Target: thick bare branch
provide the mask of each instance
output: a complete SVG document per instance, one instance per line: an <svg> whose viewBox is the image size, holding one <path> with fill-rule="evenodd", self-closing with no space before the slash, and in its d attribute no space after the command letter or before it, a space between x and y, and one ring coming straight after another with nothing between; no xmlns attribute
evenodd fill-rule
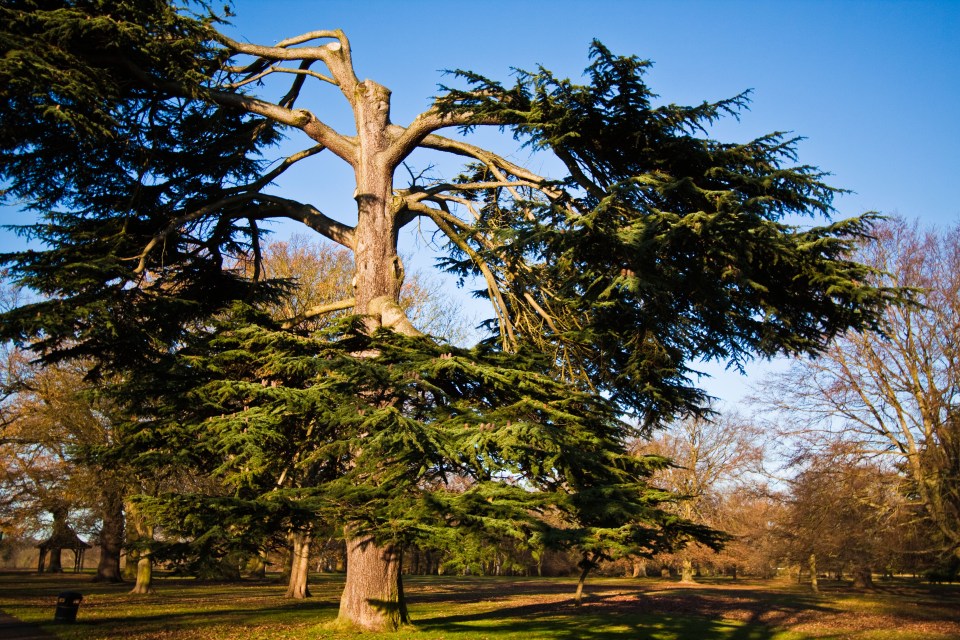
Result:
<svg viewBox="0 0 960 640"><path fill-rule="evenodd" d="M301 60L310 59L322 61L326 63L332 53L343 48L336 31L318 31L282 41L275 46L267 46L240 42L219 33L215 36L220 43L235 52L267 59L278 60ZM289 48L293 45L320 38L330 38L337 39L337 42L332 42L321 46Z"/></svg>
<svg viewBox="0 0 960 640"><path fill-rule="evenodd" d="M539 189L551 199L559 199L564 195L559 189L550 186L549 180L520 166L510 162L504 158L485 149L459 140L455 140L434 134L426 136L421 142L420 146L427 148L450 153L478 160L491 167L496 167L504 170L520 179L537 184ZM499 175L497 179L504 179Z"/></svg>
<svg viewBox="0 0 960 640"><path fill-rule="evenodd" d="M283 322L281 326L285 329L290 329L307 320L330 313L351 308L355 305L355 298L349 298L343 300L312 307L297 315Z"/></svg>
<svg viewBox="0 0 960 640"><path fill-rule="evenodd" d="M378 318L381 326L408 337L425 337L423 333L412 324L399 304L389 296L379 296L368 303L367 313Z"/></svg>
<svg viewBox="0 0 960 640"><path fill-rule="evenodd" d="M503 124L502 120L494 117L479 119L475 114L469 113L440 113L435 107L420 114L406 127L391 124L390 133L394 140L391 146L388 161L395 165L401 162L424 141L426 137L443 128L471 125L487 126L495 126Z"/></svg>
<svg viewBox="0 0 960 640"><path fill-rule="evenodd" d="M138 264L133 273L140 274L146 270L146 261L150 254L157 246L178 229L188 223L202 218L222 208L250 202L255 198L256 194L245 193L227 197L188 213L173 220L160 232L155 234L137 257Z"/></svg>
<svg viewBox="0 0 960 640"><path fill-rule="evenodd" d="M310 138L327 147L334 153L352 165L356 162L356 143L350 138L342 135L316 117L312 112L302 109L292 109L244 95L217 91L209 92L209 98L219 104L233 106L270 119L276 122L303 130Z"/></svg>
<svg viewBox="0 0 960 640"><path fill-rule="evenodd" d="M299 221L331 240L349 249L355 249L354 228L339 222L327 216L311 205L273 195L259 194L258 201L274 206L266 213Z"/></svg>
<svg viewBox="0 0 960 640"><path fill-rule="evenodd" d="M430 217L440 230L461 250L468 255L480 271L486 282L492 305L498 318L502 341L506 350L513 350L516 346L516 338L513 324L510 318L508 309L495 276L487 263L456 231L445 219L441 212L417 201L408 205L410 209Z"/></svg>
<svg viewBox="0 0 960 640"><path fill-rule="evenodd" d="M527 187L539 189L541 185L537 183L529 181L513 181L506 179L495 181L488 181L468 183L439 183L424 189L425 192L431 195L447 191L470 191L503 188L510 189L514 189L518 187Z"/></svg>
<svg viewBox="0 0 960 640"><path fill-rule="evenodd" d="M231 195L237 193L244 193L253 194L269 184L297 162L322 152L326 148L322 145L315 145L315 146L302 150L283 159L278 166L268 172L252 183L236 187L228 191Z"/></svg>
<svg viewBox="0 0 960 640"><path fill-rule="evenodd" d="M206 98L218 104L237 108L269 119L282 124L300 129L312 139L327 147L334 153L352 165L356 163L357 150L355 142L350 138L342 135L324 123L308 110L290 108L241 94L226 91L208 90L203 92ZM179 96L191 96L196 92L175 82L161 82L128 60L122 61L131 73L142 81Z"/></svg>
<svg viewBox="0 0 960 640"><path fill-rule="evenodd" d="M138 274L145 272L147 257L170 235L188 223L198 220L221 210L219 215L223 216L256 220L272 217L283 217L299 221L331 240L352 250L354 246L354 229L328 217L312 206L276 196L252 192L246 192L240 194L228 196L177 218L172 221L161 231L155 234L136 258L139 262L134 272ZM253 206L260 205L253 213L250 209L228 213L226 209L245 204Z"/></svg>
<svg viewBox="0 0 960 640"><path fill-rule="evenodd" d="M344 34L339 30L316 30L285 39L273 46L284 48L310 41L310 40L327 39L337 39L343 45Z"/></svg>

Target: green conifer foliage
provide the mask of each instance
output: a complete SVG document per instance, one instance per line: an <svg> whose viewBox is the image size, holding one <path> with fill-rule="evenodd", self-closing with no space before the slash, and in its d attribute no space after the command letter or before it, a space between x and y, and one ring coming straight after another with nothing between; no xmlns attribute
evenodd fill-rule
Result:
<svg viewBox="0 0 960 640"><path fill-rule="evenodd" d="M161 502L167 526L193 535L199 542L233 540L233 549L262 538L271 528L291 529L310 521L344 523L385 543L442 546L454 530L490 540L513 538L523 544L586 548L599 555L666 549L691 536L716 541L716 534L673 518L659 507L676 496L649 488L648 477L667 460L627 455L623 443L635 433L613 403L596 394L578 391L554 376L552 361L535 352L507 354L488 345L459 349L381 329L370 336L355 317L313 336L284 330L263 314L240 304L180 351L181 407L138 427L143 432L183 432L178 438L157 437L149 455L183 456L183 442L191 442L198 462L230 488L204 520L196 498L169 494ZM548 526L540 515L553 513L561 528ZM173 402L158 397L157 402L169 410ZM222 508L233 501L235 513Z"/></svg>
<svg viewBox="0 0 960 640"><path fill-rule="evenodd" d="M748 95L696 106L658 105L643 78L648 63L593 44L585 86L542 70L519 74L511 88L465 70L453 74L464 88L445 88L430 108L404 127L390 121L390 90L354 71L349 41L341 31L313 31L266 47L233 40L216 31L217 20L202 2L182 7L161 0L17 0L0 6L0 173L6 202L23 202L40 220L19 229L42 247L1 257L14 281L42 294L42 300L3 314L3 336L27 342L48 361L86 355L120 377L131 412L130 456L155 465L179 461L223 480L219 495L174 495L163 508L191 511L188 525L203 544L245 544L265 530L320 519L345 525L350 562L379 576L348 574L340 616L363 627L392 628L404 618L395 545L449 536L447 527L583 549L585 572L606 555L654 551L692 536L715 544L717 535L667 515L659 506L669 497L646 482L660 458L630 458L623 447L634 423L646 428L707 406L690 367L703 358L739 366L751 357L818 352L838 331L876 327L881 309L900 293L871 285L867 268L846 258L851 245L869 233L870 216L805 228L791 226L786 216L829 216L835 191L817 168L796 164L796 140L778 132L743 144L711 140L710 124L743 111ZM310 312L353 309L354 317L327 333L309 334L295 318L277 322L261 312L291 284L263 279L261 246L263 220L291 218L354 253L354 297ZM405 272L395 244L402 228L422 218L447 242L443 268L482 280L493 310L488 339L471 350L454 349L419 334L397 303ZM334 220L310 205L266 190L287 169L326 151L351 166L356 177L356 225ZM547 178L442 130L499 126L536 151L555 155L566 171ZM466 158L464 171L446 181L400 185L397 170L417 149ZM304 108L307 81L335 85L355 116L356 129L342 134L322 120L327 108ZM308 143L269 168L259 155L283 134Z"/></svg>

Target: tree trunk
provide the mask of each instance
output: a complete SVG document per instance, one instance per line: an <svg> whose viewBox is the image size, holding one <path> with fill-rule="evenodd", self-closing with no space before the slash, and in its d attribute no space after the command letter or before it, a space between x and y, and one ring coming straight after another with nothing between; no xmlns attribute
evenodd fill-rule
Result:
<svg viewBox="0 0 960 640"><path fill-rule="evenodd" d="M582 598L584 589L585 581L590 571L597 566L600 559L599 554L591 556L584 552L582 559L578 564L581 569L574 601L576 606L582 605Z"/></svg>
<svg viewBox="0 0 960 640"><path fill-rule="evenodd" d="M640 559L634 559L632 563L632 578L647 577L647 564L646 560Z"/></svg>
<svg viewBox="0 0 960 640"><path fill-rule="evenodd" d="M873 589L874 585L872 577L872 569L868 566L854 566L852 570L853 582L853 587L859 589Z"/></svg>
<svg viewBox="0 0 960 640"><path fill-rule="evenodd" d="M247 569L251 577L257 580L264 580L266 577L266 558L265 554L262 550L248 562Z"/></svg>
<svg viewBox="0 0 960 640"><path fill-rule="evenodd" d="M351 537L347 527L347 573L338 616L340 621L369 630L395 630L402 624L410 623L403 595L400 550L392 545L378 545L368 536Z"/></svg>
<svg viewBox="0 0 960 640"><path fill-rule="evenodd" d="M695 583L693 564L691 560L687 559L683 559L681 563L681 583Z"/></svg>
<svg viewBox="0 0 960 640"><path fill-rule="evenodd" d="M153 566L150 544L153 540L154 534L154 527L132 503L128 503L126 507L128 516L130 539L137 544L135 549L131 549L128 555L128 565L135 561L135 584L130 593L135 594L145 595L154 593L152 578L153 574L152 570Z"/></svg>
<svg viewBox="0 0 960 640"><path fill-rule="evenodd" d="M819 593L817 571L816 558L815 554L811 553L808 560L810 575L810 588L815 593Z"/></svg>
<svg viewBox="0 0 960 640"><path fill-rule="evenodd" d="M48 551L44 546L39 549L38 566L37 574L43 574L45 571L46 558Z"/></svg>
<svg viewBox="0 0 960 640"><path fill-rule="evenodd" d="M68 514L68 510L60 504L56 504L50 510L53 518L52 527L52 534L50 540L54 544L69 537L70 530L66 522ZM62 547L50 546L49 551L50 555L49 564L46 570L49 573L63 573L62 562Z"/></svg>
<svg viewBox="0 0 960 640"><path fill-rule="evenodd" d="M311 529L295 531L292 535L291 569L286 598L303 599L311 596L308 584L309 560L311 541Z"/></svg>
<svg viewBox="0 0 960 640"><path fill-rule="evenodd" d="M355 274L353 282L356 313L370 315L368 326L372 331L381 326L409 335L415 332L404 316L388 323L382 306L371 302L387 302L396 308L403 279L403 267L397 252L398 222L390 207L393 193L392 183L394 167L387 164L390 91L368 79L357 87L353 99L359 149L355 170L357 189L358 220L354 233ZM344 623L372 630L393 630L408 620L400 576L400 551L389 545L379 546L371 536L352 537L349 524L345 528L347 543L346 579L338 619Z"/></svg>
<svg viewBox="0 0 960 640"><path fill-rule="evenodd" d="M140 550L128 546L136 542L136 538L130 535L128 530L127 540L128 548L125 555L125 559L123 567L123 575L125 580L136 580L138 569L138 565L140 557Z"/></svg>
<svg viewBox="0 0 960 640"><path fill-rule="evenodd" d="M123 546L124 532L123 500L121 495L114 490L108 488L103 492L102 525L99 542L100 548L100 557L94 581L117 583L124 581L120 565Z"/></svg>
<svg viewBox="0 0 960 640"><path fill-rule="evenodd" d="M152 560L149 553L142 553L138 559L136 567L136 581L134 586L130 593L144 595L154 593L152 582Z"/></svg>
<svg viewBox="0 0 960 640"><path fill-rule="evenodd" d="M582 603L583 592L586 579L590 570L589 566L584 566L581 570L578 580L574 601L576 606L580 606Z"/></svg>
<svg viewBox="0 0 960 640"><path fill-rule="evenodd" d="M62 557L62 548L51 548L50 550L49 563L45 572L52 573L63 573L62 562L61 555Z"/></svg>

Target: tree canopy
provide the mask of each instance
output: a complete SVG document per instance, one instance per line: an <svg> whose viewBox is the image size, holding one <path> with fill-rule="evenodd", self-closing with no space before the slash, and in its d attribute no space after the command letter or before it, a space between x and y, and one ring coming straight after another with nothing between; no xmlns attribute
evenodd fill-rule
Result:
<svg viewBox="0 0 960 640"><path fill-rule="evenodd" d="M960 229L925 230L902 219L889 219L875 229L876 240L860 246L857 257L877 270L876 283L912 288L917 304L888 307L884 333L843 333L818 360L798 362L771 386L764 405L777 411L777 418L802 451L838 450L866 461L880 460L887 471L896 470L905 487L902 491L930 528L928 544L946 555L960 558L960 433L955 396L960 374L957 363L957 329L960 324L960 299L956 296L960 282Z"/></svg>
<svg viewBox="0 0 960 640"><path fill-rule="evenodd" d="M854 242L870 233L870 216L800 227L793 216L829 217L835 192L819 169L796 163L797 139L779 132L740 144L712 140L709 127L723 116L740 117L748 95L692 106L661 104L643 80L649 63L593 43L583 86L538 67L505 84L467 71L453 71L454 87L442 87L432 106L404 126L390 121L390 89L355 74L348 38L341 31L312 31L266 46L235 41L217 30L219 20L203 2L180 6L160 0L7 2L0 10L1 166L5 202L18 201L40 217L19 229L43 247L2 257L14 279L43 297L3 315L3 336L26 342L47 360L92 356L101 370L124 374L139 414L130 423L140 438L185 456L181 428L194 433L236 488L236 499L305 493L319 512L343 518L350 551L341 617L365 627L393 626L404 616L393 544L443 523L511 528L527 538L548 533L534 513L550 508L568 514L565 526L553 531L562 541L596 551L629 542L641 551L711 534L657 507L669 496L648 485L656 460L630 458L625 446L637 423L652 427L680 414L704 412L707 398L694 379L695 362L714 359L736 366L755 356L819 352L839 332L876 327L883 307L898 291L872 284L871 269L847 257ZM445 244L440 267L482 283L493 311L486 339L472 349L457 349L422 334L398 304L405 270L396 245L401 230L417 219L432 223ZM265 220L291 218L354 253L353 296L278 323L261 310L284 295L290 283L266 277L262 268ZM335 155L355 171L355 225L269 188L285 171L322 153ZM543 177L469 141L479 127L497 127L538 152L555 156L564 171ZM465 159L458 175L402 182L396 171L418 149ZM302 106L307 82L334 88L325 100L344 99L354 115L354 130L337 131L323 117L325 103ZM301 323L310 316L345 308L356 315L319 334ZM272 164L265 157L283 135L303 144ZM465 492L444 491L444 482L454 474L472 480ZM371 609L369 602L401 603Z"/></svg>

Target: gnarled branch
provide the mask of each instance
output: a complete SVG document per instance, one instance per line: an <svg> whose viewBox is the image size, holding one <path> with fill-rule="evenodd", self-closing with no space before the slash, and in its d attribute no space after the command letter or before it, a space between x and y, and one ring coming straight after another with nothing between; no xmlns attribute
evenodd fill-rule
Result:
<svg viewBox="0 0 960 640"><path fill-rule="evenodd" d="M283 329L290 329L307 320L330 313L351 308L356 305L354 297L342 300L312 307L297 315L284 321L281 325Z"/></svg>

